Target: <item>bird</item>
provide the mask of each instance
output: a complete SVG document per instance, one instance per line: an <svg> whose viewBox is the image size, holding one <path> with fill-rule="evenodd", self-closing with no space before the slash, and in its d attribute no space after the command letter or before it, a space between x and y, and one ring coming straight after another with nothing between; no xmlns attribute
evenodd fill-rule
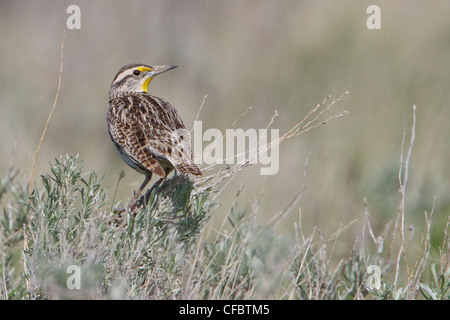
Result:
<svg viewBox="0 0 450 320"><path fill-rule="evenodd" d="M110 137L123 160L131 167L140 173L145 175L145 179L128 205L128 209L133 210L142 192L151 180L153 173L161 178L155 183L154 187L160 184L174 169L181 174L191 174L197 176L202 175L202 171L194 163L190 133L186 128L177 110L169 102L148 93L149 82L156 76L177 67L173 65L158 65L152 66L144 64L134 63L123 66L118 72L112 81L109 93L109 107L107 115L107 124Z"/></svg>

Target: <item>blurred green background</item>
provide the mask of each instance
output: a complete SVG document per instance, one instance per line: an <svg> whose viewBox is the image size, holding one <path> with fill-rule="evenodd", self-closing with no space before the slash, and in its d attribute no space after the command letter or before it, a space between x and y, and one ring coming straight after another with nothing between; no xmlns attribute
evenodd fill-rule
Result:
<svg viewBox="0 0 450 320"><path fill-rule="evenodd" d="M450 1L260 1L252 0L208 1L204 0L110 1L19 1L0 2L0 97L1 171L3 176L11 165L18 170L25 184L29 179L35 151L55 97L60 63L60 46L67 18L66 8L73 3L81 8L81 30L67 30L64 51L64 69L59 100L40 152L34 178L39 185L39 174L48 171L48 162L61 155L79 153L86 169L105 175L103 182L111 201L120 171L125 169L126 175L119 186L117 200L127 201L143 180L143 176L135 172L122 161L110 140L106 126L109 86L118 69L126 63L173 64L180 67L152 81L149 92L170 101L179 111L187 127L191 127L205 94L206 102L200 116L204 128L218 128L224 131L248 106L253 108L236 126L243 128L265 128L276 109L279 114L272 127L283 133L300 120L329 94L336 98L346 91L351 92L329 115L348 110L350 114L286 142L280 146L280 170L275 176L260 176L258 166L248 168L237 175L220 199L223 206L212 217L220 224L236 193L244 185L238 206L250 209L263 192L257 212L265 222L286 207L305 184L306 188L300 201L278 226L280 232L292 232L301 206L303 227L307 231L316 226L328 234L357 217L361 226L364 210L363 197L367 198L372 222L378 233L396 216L400 196L398 192L398 170L403 129L410 131L413 104L417 104L417 130L408 183L406 224L420 225L417 235L423 231L423 210L430 211L435 195L437 200L433 227L441 231L450 211L449 125L450 113ZM366 27L367 7L375 3L381 7L381 30L370 30ZM311 150L307 176L303 179L304 163ZM362 228L353 228L347 232L350 241Z"/></svg>

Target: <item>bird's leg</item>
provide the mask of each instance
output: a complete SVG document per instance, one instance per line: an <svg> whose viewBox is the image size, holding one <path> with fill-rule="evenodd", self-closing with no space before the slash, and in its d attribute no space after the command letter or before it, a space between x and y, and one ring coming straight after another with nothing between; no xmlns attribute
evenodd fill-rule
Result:
<svg viewBox="0 0 450 320"><path fill-rule="evenodd" d="M147 199L151 194L153 190L157 187L166 179L167 175L163 178L161 178L156 182L155 182L153 186L147 191L143 197L143 198L144 208L147 203Z"/></svg>
<svg viewBox="0 0 450 320"><path fill-rule="evenodd" d="M133 198L130 202L128 206L129 209L134 209L134 208L136 205L136 203L140 196L143 190L147 185L150 181L152 177L152 173L150 172L146 177L144 181L137 191Z"/></svg>

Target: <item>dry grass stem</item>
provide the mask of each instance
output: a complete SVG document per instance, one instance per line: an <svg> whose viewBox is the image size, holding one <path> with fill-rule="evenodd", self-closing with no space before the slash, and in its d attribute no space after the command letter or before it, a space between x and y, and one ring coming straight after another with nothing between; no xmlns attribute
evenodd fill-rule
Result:
<svg viewBox="0 0 450 320"><path fill-rule="evenodd" d="M63 30L63 37L61 42L60 55L60 68L58 78L58 82L57 89L54 101L50 113L46 122L42 133L40 139L37 149L36 149L34 158L30 175L30 196L33 189L33 181L34 171L37 161L40 149L46 133L57 103L59 97L59 93L61 88L62 73L63 69L64 51L65 34L65 30Z"/></svg>
<svg viewBox="0 0 450 320"><path fill-rule="evenodd" d="M399 211L399 215L396 221L396 227L399 232L400 238L400 247L397 255L395 276L394 285L395 287L397 285L399 272L400 268L400 260L403 255L405 263L405 267L409 276L409 269L405 255L405 237L404 233L405 215L406 190L408 179L408 175L411 156L414 143L415 139L416 123L416 107L414 104L413 109L413 120L411 128L411 135L408 149L406 159L404 159L404 148L406 136L406 132L404 131L402 140L400 156L399 179L400 190L401 197ZM398 219L400 219L400 225L398 225Z"/></svg>
<svg viewBox="0 0 450 320"><path fill-rule="evenodd" d="M314 108L299 122L286 132L280 136L277 140L270 142L255 149L250 150L234 155L233 158L236 159L244 155L244 160L240 162L236 161L235 165L230 165L211 174L196 178L195 179L195 192L201 192L214 186L217 187L223 181L227 179L232 179L234 175L246 167L252 165L249 160L250 156L257 159L261 154L266 153L274 147L280 144L284 141L305 133L315 128L320 125L325 124L332 120L348 114L348 111L344 111L338 114L319 121L320 118L334 106L339 102L343 100L344 96L348 94L348 90L338 98L332 100L327 106L327 102L331 99L330 95ZM248 113L251 108L249 106L232 124L233 128L239 120ZM279 116L278 112L276 110L267 125L266 129L273 125L275 118ZM210 171L217 167L223 165L217 164L213 164L201 169L205 172ZM228 158L223 160L225 163L232 162L233 159ZM317 113L317 114L313 119L312 116ZM226 134L223 137L225 140Z"/></svg>

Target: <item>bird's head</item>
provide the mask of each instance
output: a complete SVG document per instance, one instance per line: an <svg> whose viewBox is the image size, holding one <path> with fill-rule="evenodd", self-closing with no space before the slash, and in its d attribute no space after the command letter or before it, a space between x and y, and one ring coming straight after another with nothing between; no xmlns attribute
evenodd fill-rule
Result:
<svg viewBox="0 0 450 320"><path fill-rule="evenodd" d="M116 75L111 85L110 92L110 99L114 98L123 93L129 93L148 92L148 87L151 80L157 75L165 72L176 67L177 66L171 65L166 65L150 66L142 64L129 64L122 67Z"/></svg>

